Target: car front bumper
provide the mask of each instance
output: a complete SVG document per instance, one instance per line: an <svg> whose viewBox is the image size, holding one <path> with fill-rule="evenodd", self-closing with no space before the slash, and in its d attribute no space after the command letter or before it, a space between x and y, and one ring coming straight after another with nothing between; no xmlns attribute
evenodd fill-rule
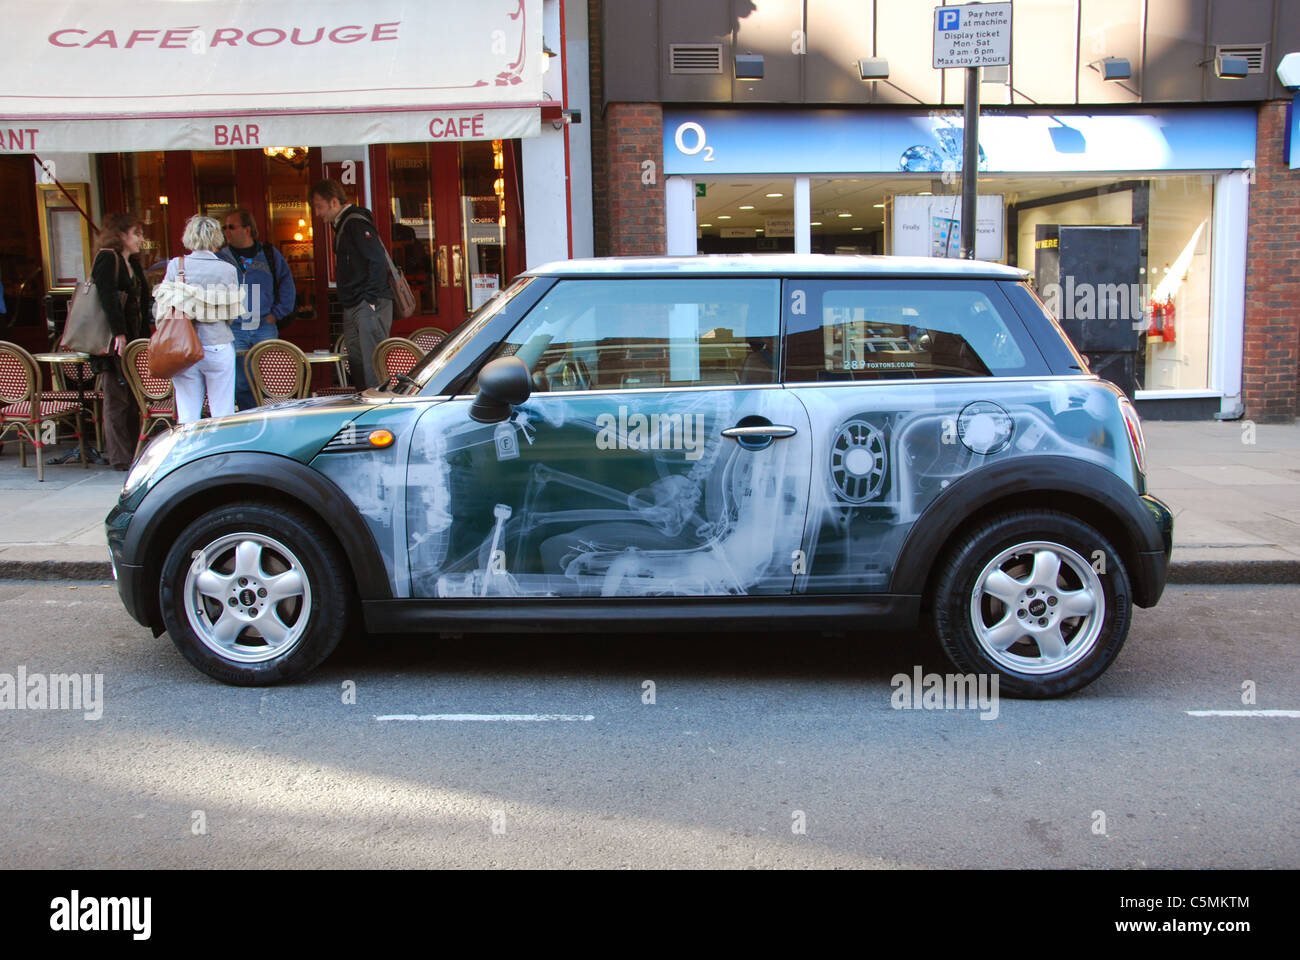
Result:
<svg viewBox="0 0 1300 960"><path fill-rule="evenodd" d="M105 522L107 540L115 573L118 593L128 614L141 625L151 627L156 635L161 632L157 614L156 597L151 597L148 590L145 566L139 559L126 554L125 547L126 532L133 514L120 503L112 508Z"/></svg>

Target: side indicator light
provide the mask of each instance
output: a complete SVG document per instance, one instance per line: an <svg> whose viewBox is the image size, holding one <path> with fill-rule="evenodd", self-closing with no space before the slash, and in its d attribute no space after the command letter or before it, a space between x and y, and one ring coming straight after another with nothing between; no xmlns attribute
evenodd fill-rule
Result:
<svg viewBox="0 0 1300 960"><path fill-rule="evenodd" d="M395 439L394 435L389 430L383 429L379 429L370 432L368 436L368 440L371 446L378 448L384 448L392 445Z"/></svg>

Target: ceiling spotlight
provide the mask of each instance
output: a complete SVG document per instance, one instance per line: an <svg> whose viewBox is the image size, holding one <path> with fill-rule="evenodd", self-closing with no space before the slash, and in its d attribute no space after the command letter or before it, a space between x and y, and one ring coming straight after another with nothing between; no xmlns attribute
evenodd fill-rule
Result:
<svg viewBox="0 0 1300 960"><path fill-rule="evenodd" d="M755 209L754 205L742 205L737 209L744 210L751 210Z"/></svg>
<svg viewBox="0 0 1300 960"><path fill-rule="evenodd" d="M767 193L765 196L768 198L781 198L785 195L782 193Z"/></svg>
<svg viewBox="0 0 1300 960"><path fill-rule="evenodd" d="M718 215L717 219L722 220L727 220L732 219L731 215Z"/></svg>
<svg viewBox="0 0 1300 960"><path fill-rule="evenodd" d="M847 212L843 212L838 214L838 218L851 218L852 214Z"/></svg>

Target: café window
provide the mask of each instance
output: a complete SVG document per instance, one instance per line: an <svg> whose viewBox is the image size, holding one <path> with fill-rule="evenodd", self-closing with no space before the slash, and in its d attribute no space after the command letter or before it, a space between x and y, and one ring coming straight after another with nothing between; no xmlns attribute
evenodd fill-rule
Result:
<svg viewBox="0 0 1300 960"><path fill-rule="evenodd" d="M310 148L272 148L264 151L265 217L259 221L260 239L271 244L284 256L293 277L296 295L295 309L316 309L314 242L314 221L309 201L311 152Z"/></svg>
<svg viewBox="0 0 1300 960"><path fill-rule="evenodd" d="M196 151L192 153L196 206L199 214L220 220L239 205L239 201L236 183L237 178L234 151L223 150L219 151Z"/></svg>
<svg viewBox="0 0 1300 960"><path fill-rule="evenodd" d="M388 169L392 223L391 252L395 265L402 269L416 301L416 313L437 315L436 277L434 270L434 256L438 241L435 211L435 188L430 145L425 143L406 143L388 145Z"/></svg>
<svg viewBox="0 0 1300 960"><path fill-rule="evenodd" d="M125 211L136 214L144 223L144 243L141 253L141 258L154 284L160 280L167 261L172 257L170 234L170 199L166 184L166 160L163 151L120 154L123 192Z"/></svg>

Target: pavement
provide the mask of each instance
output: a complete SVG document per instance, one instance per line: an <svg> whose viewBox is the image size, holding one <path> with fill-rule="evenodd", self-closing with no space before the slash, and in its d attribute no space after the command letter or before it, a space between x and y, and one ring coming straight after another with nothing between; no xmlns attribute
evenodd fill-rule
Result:
<svg viewBox="0 0 1300 960"><path fill-rule="evenodd" d="M1226 584L1300 583L1300 424L1255 424L1251 422L1152 422L1144 424L1148 448L1148 483L1150 491L1170 505L1175 514L1175 546L1169 580L1173 583ZM118 496L125 474L104 466L82 467L78 461L46 468L44 483L38 483L30 450L26 469L20 467L17 444L8 441L0 452L0 580L104 580L112 577L102 521ZM60 444L55 453L63 453L71 444Z"/></svg>

